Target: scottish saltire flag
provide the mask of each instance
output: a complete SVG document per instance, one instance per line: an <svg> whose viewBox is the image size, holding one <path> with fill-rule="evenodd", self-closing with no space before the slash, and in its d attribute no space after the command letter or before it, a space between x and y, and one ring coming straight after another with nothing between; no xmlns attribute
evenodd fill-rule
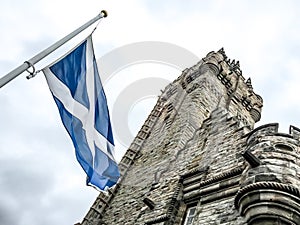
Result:
<svg viewBox="0 0 300 225"><path fill-rule="evenodd" d="M73 142L76 154L76 158L87 175L87 184L103 190L107 187L113 186L117 181L120 175L114 155L114 143L108 108L105 94L100 79L94 55L91 35L86 40L64 57L53 64L43 69L48 84L58 108L63 123Z"/></svg>

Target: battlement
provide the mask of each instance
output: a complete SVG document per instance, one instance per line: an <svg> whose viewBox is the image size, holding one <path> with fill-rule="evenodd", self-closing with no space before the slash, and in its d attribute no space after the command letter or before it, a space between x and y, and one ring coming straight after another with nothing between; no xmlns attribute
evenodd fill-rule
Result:
<svg viewBox="0 0 300 225"><path fill-rule="evenodd" d="M223 104L225 108L232 112L233 115L237 114L240 108L242 108L251 115L246 120L252 118L254 122L258 122L261 117L261 111L263 104L263 100L259 95L254 92L250 78L245 79L241 70L239 61L231 60L227 57L223 48L216 52L212 51L195 65L184 70L180 76L172 83L165 88L161 95L162 100L166 101L178 93L190 94L197 89L209 88L211 93L215 95L220 100L220 104ZM203 78L203 77L208 73L220 81L221 87L214 82L208 82L211 80ZM219 89L225 89L223 91Z"/></svg>
<svg viewBox="0 0 300 225"><path fill-rule="evenodd" d="M296 140L300 140L300 129L294 126L290 125L289 132L290 133L282 133L278 132L279 124L277 123L270 123L258 127L254 129L250 132L247 135L247 144L249 144L255 140L264 136L278 136L295 139Z"/></svg>
<svg viewBox="0 0 300 225"><path fill-rule="evenodd" d="M261 109L263 105L263 99L259 95L254 92L251 82L251 80L249 77L246 81L241 70L239 61L229 59L225 53L224 49L222 48L217 52L211 52L207 54L207 56L203 59L206 64L209 64L210 67L218 68L218 72L217 77L228 90L229 98L227 104L231 101L240 102L248 112L249 111L255 122L259 121L261 116Z"/></svg>

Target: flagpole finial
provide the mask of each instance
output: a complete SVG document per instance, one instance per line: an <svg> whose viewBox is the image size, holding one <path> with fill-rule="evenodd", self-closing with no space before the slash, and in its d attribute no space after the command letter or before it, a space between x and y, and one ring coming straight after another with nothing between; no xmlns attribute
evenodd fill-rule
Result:
<svg viewBox="0 0 300 225"><path fill-rule="evenodd" d="M104 18L108 16L106 15L108 15L106 10L102 10L100 13Z"/></svg>

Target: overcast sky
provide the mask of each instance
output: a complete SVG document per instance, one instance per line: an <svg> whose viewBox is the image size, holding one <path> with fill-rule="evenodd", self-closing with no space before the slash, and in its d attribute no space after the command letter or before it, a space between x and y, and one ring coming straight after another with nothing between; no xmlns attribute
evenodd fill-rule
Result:
<svg viewBox="0 0 300 225"><path fill-rule="evenodd" d="M229 58L239 60L245 78L251 77L255 92L263 97L264 103L261 121L257 125L274 122L280 122L280 131L287 132L290 124L300 127L300 16L300 3L296 0L251 0L247 1L237 0L184 0L134 0L130 1L102 0L79 1L53 0L2 0L0 4L0 77L4 75L98 14L100 10L107 9L109 16L101 21L93 36L96 58L106 57L111 51L118 55L116 50L137 42L159 41L176 46L201 58L211 51L217 51L223 46ZM85 175L76 160L72 143L60 120L58 112L42 73L28 81L25 73L0 89L0 154L0 225L74 224L81 221L98 194L95 189L85 186ZM123 68L121 64L112 75L110 80L106 79L104 82L110 110L113 111L120 94L129 90L129 86L149 77L162 82L174 80L181 73L178 69L160 62L144 63L140 62ZM156 99L138 89L134 89L135 95L142 100L130 107L128 118L129 128L134 136ZM56 53L35 66L40 69L80 41L82 37L78 37ZM126 146L120 138L116 138L117 159L121 158ZM119 130L116 118L112 118L115 130ZM191 66L196 63L192 59Z"/></svg>

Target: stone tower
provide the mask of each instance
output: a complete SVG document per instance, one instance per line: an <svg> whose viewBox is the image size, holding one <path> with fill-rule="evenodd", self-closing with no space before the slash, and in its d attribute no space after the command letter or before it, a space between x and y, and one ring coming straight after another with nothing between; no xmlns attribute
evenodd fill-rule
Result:
<svg viewBox="0 0 300 225"><path fill-rule="evenodd" d="M261 119L262 98L254 92L250 79L245 81L238 61L228 59L223 49L216 52L211 52L196 65L183 71L181 75L164 89L155 106L119 164L122 177L117 185L106 194L100 193L81 224L92 225L156 224L197 225L217 224L236 225L244 224L255 225L269 225L273 224L300 225L300 129L291 126L289 134L278 133L278 124L269 124L253 129L255 123Z"/></svg>

